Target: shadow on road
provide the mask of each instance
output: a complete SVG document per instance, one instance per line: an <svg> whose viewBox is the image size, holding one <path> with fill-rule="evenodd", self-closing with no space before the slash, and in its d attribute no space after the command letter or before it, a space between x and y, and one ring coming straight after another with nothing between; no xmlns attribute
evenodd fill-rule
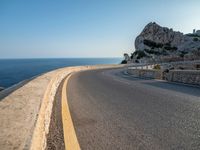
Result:
<svg viewBox="0 0 200 150"><path fill-rule="evenodd" d="M159 81L151 78L143 78L135 77L126 73L126 69L114 69L116 70L110 73L120 78L122 78L129 81L131 84L131 81L134 82L133 85L136 83L141 85L141 84L158 88L160 88L168 90L182 93L187 94L193 96L200 97L200 87L195 87L174 82Z"/></svg>
<svg viewBox="0 0 200 150"><path fill-rule="evenodd" d="M151 82L142 82L142 84L144 84L156 87L165 89L169 90L183 93L188 94L194 96L200 97L200 88L196 87L194 87L187 85L183 85L175 83L165 82L152 80Z"/></svg>

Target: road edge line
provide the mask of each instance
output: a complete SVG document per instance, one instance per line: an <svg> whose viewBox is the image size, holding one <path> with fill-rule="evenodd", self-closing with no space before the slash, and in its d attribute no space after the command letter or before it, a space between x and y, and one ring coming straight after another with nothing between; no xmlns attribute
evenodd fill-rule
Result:
<svg viewBox="0 0 200 150"><path fill-rule="evenodd" d="M62 113L62 117L63 131L64 136L65 150L80 150L80 147L76 134L72 120L69 108L67 97L67 85L68 81L71 76L71 74L69 74L65 80L62 88L62 98L61 103L62 111L61 109Z"/></svg>

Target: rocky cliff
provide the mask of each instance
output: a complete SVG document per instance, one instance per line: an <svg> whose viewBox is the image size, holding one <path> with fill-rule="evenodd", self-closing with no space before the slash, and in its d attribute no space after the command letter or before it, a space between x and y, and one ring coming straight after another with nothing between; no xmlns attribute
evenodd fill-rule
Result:
<svg viewBox="0 0 200 150"><path fill-rule="evenodd" d="M147 24L141 33L136 37L135 44L135 50L137 50L133 53L131 58L135 60L141 60L145 61L149 60L160 61L171 61L193 59L200 59L200 36L191 34L184 35L183 33L177 31L173 31L173 29L170 29L166 27L162 27L156 23L155 22Z"/></svg>

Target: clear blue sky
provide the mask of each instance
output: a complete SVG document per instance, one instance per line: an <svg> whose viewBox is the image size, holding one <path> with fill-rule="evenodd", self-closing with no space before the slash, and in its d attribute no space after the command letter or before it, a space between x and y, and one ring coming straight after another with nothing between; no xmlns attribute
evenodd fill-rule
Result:
<svg viewBox="0 0 200 150"><path fill-rule="evenodd" d="M0 58L46 58L51 57L55 58L60 57L121 57L124 52L131 53L134 49L134 39L141 31L146 24L152 21L154 21L163 26L171 27L175 30L179 30L185 33L192 32L192 28L200 29L200 0L64 0L12 0L0 0Z"/></svg>

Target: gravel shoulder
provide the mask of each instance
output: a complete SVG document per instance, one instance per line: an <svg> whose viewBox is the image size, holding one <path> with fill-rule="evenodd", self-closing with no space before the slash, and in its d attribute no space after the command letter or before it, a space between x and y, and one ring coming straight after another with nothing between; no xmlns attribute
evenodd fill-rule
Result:
<svg viewBox="0 0 200 150"><path fill-rule="evenodd" d="M61 109L62 109L61 106L61 97L63 84L65 79L63 79L63 80L59 86L56 93L53 105L51 119L50 121L49 132L47 136L47 143L46 150L65 150L65 145L64 141L63 128Z"/></svg>

